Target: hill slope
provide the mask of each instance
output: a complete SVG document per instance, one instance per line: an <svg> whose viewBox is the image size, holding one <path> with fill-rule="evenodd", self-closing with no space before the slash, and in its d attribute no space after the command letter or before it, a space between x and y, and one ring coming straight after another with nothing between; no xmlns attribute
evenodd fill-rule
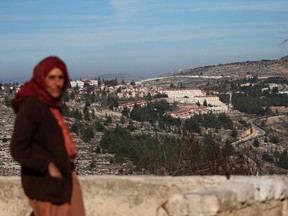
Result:
<svg viewBox="0 0 288 216"><path fill-rule="evenodd" d="M278 60L265 60L255 61L237 62L233 63L223 64L193 68L185 69L181 69L177 71L172 73L171 75L197 75L218 76L238 75L239 76L245 74L249 74L261 76L280 76L278 75L288 76L288 55Z"/></svg>

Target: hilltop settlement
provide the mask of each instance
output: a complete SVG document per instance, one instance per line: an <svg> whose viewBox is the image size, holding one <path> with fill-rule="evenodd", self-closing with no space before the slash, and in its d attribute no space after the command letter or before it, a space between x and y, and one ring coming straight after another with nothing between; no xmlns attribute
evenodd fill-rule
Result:
<svg viewBox="0 0 288 216"><path fill-rule="evenodd" d="M69 88L64 92L61 110L73 136L77 149L76 168L79 175L137 175L141 174L150 175L209 175L216 174L229 176L233 174L246 175L287 174L288 170L287 134L288 118L287 114L288 108L288 57L284 57L278 60L270 60L252 61L202 67L191 69L183 69L164 76L142 80L125 81L114 78L105 80L100 78L91 79L71 80ZM20 175L20 166L10 157L9 148L15 117L9 102L22 85L18 83L0 83L0 175Z"/></svg>

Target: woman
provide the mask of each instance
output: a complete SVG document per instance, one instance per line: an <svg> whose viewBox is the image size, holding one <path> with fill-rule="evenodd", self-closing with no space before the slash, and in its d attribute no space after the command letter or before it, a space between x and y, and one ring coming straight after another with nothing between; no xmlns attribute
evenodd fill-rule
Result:
<svg viewBox="0 0 288 216"><path fill-rule="evenodd" d="M51 56L44 59L35 66L32 79L21 87L15 98L11 102L13 109L17 115L15 122L11 143L11 154L13 158L21 164L21 179L23 188L26 195L29 199L29 203L33 210L32 215L39 216L61 216L80 216L85 215L81 189L74 170L73 160L76 156L75 151L75 146L68 129L60 112L59 108L62 94L69 83L69 76L64 62L56 56Z"/></svg>

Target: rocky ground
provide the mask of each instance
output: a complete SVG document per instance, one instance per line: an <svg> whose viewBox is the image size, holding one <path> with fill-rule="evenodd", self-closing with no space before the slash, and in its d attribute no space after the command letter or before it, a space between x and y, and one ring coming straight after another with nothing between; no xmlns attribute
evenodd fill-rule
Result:
<svg viewBox="0 0 288 216"><path fill-rule="evenodd" d="M288 118L287 114L281 114L277 116L267 117L255 122L263 128L266 132L265 136L258 138L259 146L255 145L255 140L252 140L243 144L242 149L248 150L250 154L253 154L253 158L255 158L258 162L261 167L261 174L288 174L288 170L280 168L274 165L276 164L278 159L275 156L276 151L281 154L283 151L287 150L288 146L288 133L287 135ZM262 160L262 155L268 154L275 159L273 163ZM271 141L271 135L275 135L279 138L279 142L276 143Z"/></svg>
<svg viewBox="0 0 288 216"><path fill-rule="evenodd" d="M15 119L15 116L12 110L13 109L8 108L5 106L0 104L0 132L1 130L0 137L0 158L1 156L0 165L0 175L6 175L4 176L15 175L19 175L20 169L20 168L19 164L12 159L10 153L10 144L13 127Z"/></svg>
<svg viewBox="0 0 288 216"><path fill-rule="evenodd" d="M97 145L94 144L100 141L98 140L94 141L90 143L86 143L78 137L73 134L76 146L77 152L77 156L75 160L76 168L77 173L81 175L126 175L133 174L134 166L130 163L126 163L121 165L113 163L113 155L107 154L96 153ZM14 161L10 154L10 145L13 129L15 118L16 117L12 110L12 109L0 104L0 132L1 130L0 139L0 175L7 176L20 175L20 167L18 163ZM103 111L99 111L99 117L104 117L105 115ZM112 116L115 115L112 113L108 113ZM96 137L99 137L96 133Z"/></svg>

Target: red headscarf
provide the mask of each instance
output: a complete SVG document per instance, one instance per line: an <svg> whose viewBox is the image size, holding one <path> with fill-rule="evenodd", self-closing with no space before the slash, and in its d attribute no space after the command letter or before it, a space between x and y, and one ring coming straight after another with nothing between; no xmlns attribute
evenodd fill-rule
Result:
<svg viewBox="0 0 288 216"><path fill-rule="evenodd" d="M25 98L31 95L35 96L38 99L50 107L56 108L60 106L61 101L61 97L57 98L53 98L46 90L45 78L51 70L55 68L59 68L63 72L64 78L64 82L63 91L66 89L69 82L69 77L67 69L65 64L62 60L55 56L49 56L41 61L36 65L34 69L33 76L30 81L25 83L20 89L15 98L11 100L11 103L14 111L17 112L20 104Z"/></svg>

